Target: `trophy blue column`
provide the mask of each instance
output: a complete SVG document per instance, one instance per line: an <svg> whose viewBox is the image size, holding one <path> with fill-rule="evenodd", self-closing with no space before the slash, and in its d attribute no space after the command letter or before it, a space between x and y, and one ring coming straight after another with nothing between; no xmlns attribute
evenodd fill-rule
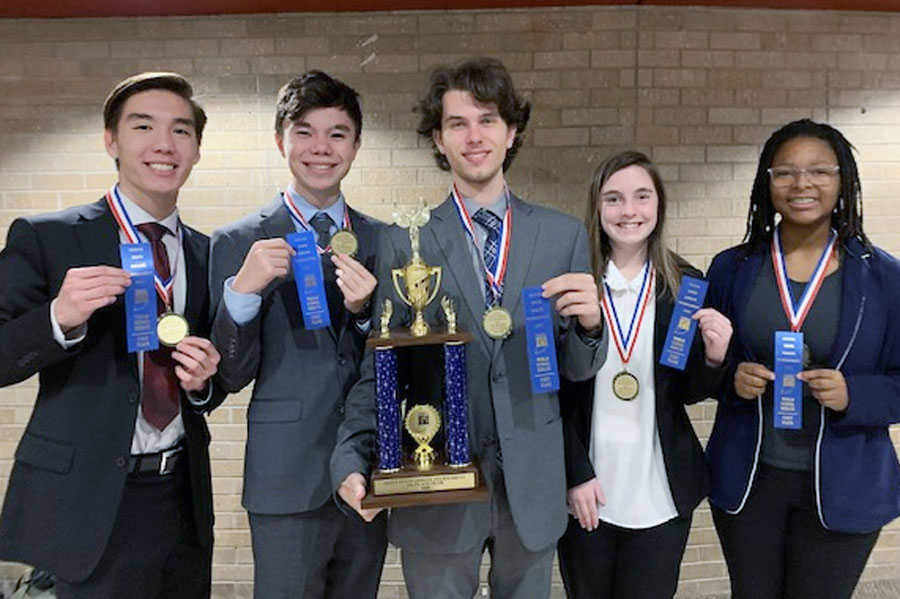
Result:
<svg viewBox="0 0 900 599"><path fill-rule="evenodd" d="M399 402L397 398L398 378L398 365L396 351L391 347L375 347L377 439L378 461L378 469L383 472L391 472L399 470L401 466L401 419Z"/></svg>
<svg viewBox="0 0 900 599"><path fill-rule="evenodd" d="M462 342L449 342L444 344L445 389L444 408L447 461L450 466L457 467L469 465L470 461L468 430L467 379L465 346Z"/></svg>

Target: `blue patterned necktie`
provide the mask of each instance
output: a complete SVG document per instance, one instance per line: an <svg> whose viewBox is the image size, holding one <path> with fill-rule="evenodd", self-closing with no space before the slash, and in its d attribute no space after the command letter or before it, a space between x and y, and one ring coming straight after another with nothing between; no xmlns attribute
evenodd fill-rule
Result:
<svg viewBox="0 0 900 599"><path fill-rule="evenodd" d="M473 216L473 220L484 228L487 233L484 243L483 252L483 257L485 265L489 272L494 273L497 266L499 255L500 234L502 221L499 217L489 210L480 207ZM499 296L495 302L492 290L485 276L484 282L485 288L485 302L488 307L498 304L500 299Z"/></svg>

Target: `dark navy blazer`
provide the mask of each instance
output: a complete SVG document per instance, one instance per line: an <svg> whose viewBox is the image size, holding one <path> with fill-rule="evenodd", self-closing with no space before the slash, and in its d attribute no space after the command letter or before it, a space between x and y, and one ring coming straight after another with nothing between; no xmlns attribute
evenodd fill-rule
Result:
<svg viewBox="0 0 900 599"><path fill-rule="evenodd" d="M855 238L842 244L843 277L838 332L829 360L829 367L841 370L847 382L850 404L843 414L821 407L814 456L813 487L819 519L827 529L844 532L867 532L876 530L900 514L900 467L887 427L900 421L900 262L880 249L869 250ZM728 249L715 257L709 269L709 302L733 321L731 373L720 391L717 415L706 453L712 475L711 503L734 514L744 507L758 466L762 436L762 398L747 401L737 396L733 387L733 371L739 361L757 361L750 350L746 330L754 324L743 321L749 296L763 264L766 250L750 251L746 245Z"/></svg>

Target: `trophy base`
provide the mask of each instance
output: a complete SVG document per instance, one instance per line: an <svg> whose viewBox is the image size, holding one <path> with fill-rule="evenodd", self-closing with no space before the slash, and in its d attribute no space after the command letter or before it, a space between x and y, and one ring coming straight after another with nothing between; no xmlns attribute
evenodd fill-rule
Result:
<svg viewBox="0 0 900 599"><path fill-rule="evenodd" d="M389 473L374 472L371 478L369 494L362 501L362 508L389 508L487 501L490 497L490 493L476 464L472 462L469 466L455 467L439 464L426 471L419 471L414 465L404 466L399 472Z"/></svg>

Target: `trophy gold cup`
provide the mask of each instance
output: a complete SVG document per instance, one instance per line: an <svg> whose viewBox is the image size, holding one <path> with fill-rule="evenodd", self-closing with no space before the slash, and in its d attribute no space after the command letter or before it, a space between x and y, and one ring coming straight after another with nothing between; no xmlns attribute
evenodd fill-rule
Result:
<svg viewBox="0 0 900 599"><path fill-rule="evenodd" d="M422 201L416 208L394 214L396 225L408 229L412 254L407 265L391 270L392 285L397 299L412 310L409 328L391 328L391 319L396 313L394 302L385 298L378 330L374 332L366 344L374 349L376 378L377 462L371 478L369 490L362 507L403 507L417 505L484 501L490 496L479 469L470 456L468 433L468 412L465 344L472 339L472 334L457 330L454 302L445 296L440 301L445 324L432 327L425 321L425 308L438 296L442 277L442 267L427 265L419 253L419 229L428 222L430 213Z"/></svg>

